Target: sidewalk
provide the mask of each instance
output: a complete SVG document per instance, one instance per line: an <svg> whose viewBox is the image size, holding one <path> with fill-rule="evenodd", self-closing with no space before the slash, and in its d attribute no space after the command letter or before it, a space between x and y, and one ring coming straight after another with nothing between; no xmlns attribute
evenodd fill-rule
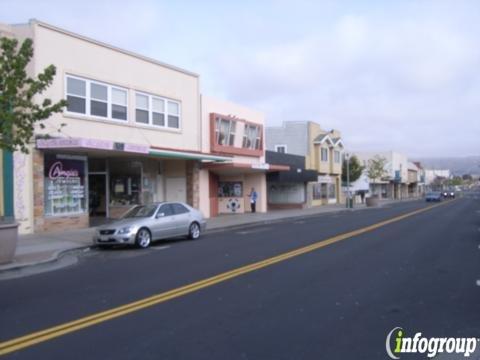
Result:
<svg viewBox="0 0 480 360"><path fill-rule="evenodd" d="M15 270L30 266L44 264L56 261L61 256L73 250L85 249L92 246L92 237L94 233L94 228L85 228L87 229L73 230L64 232L20 235L14 260L12 263L0 265L0 272L4 271ZM312 216L320 214L359 210L367 208L362 204L356 204L354 209L346 209L344 205L335 204L305 209L277 210L271 211L267 213L251 213L241 214L223 215L207 220L207 232L224 230L229 228L233 228L257 225L281 221L287 219ZM382 201L381 206L389 204L396 201L386 200L388 201Z"/></svg>

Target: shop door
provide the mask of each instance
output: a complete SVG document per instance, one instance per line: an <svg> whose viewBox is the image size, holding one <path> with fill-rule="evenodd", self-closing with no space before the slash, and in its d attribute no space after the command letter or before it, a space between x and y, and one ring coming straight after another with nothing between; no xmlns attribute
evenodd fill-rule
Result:
<svg viewBox="0 0 480 360"><path fill-rule="evenodd" d="M89 182L89 211L91 217L107 217L107 202L106 179L106 174L89 174L88 180Z"/></svg>

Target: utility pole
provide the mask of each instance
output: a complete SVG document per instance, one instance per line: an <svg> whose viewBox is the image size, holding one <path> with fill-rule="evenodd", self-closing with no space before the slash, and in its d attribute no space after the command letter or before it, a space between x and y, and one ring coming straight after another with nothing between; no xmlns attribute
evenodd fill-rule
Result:
<svg viewBox="0 0 480 360"><path fill-rule="evenodd" d="M351 208L352 207L351 203L350 188L350 172L349 167L350 167L349 163L350 159L350 155L349 153L345 153L345 157L347 165L347 208Z"/></svg>

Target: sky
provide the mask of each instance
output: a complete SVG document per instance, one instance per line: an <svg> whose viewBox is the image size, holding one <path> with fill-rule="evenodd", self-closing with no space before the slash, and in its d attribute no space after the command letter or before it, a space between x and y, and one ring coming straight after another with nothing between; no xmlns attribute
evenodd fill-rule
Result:
<svg viewBox="0 0 480 360"><path fill-rule="evenodd" d="M0 0L0 23L23 23L33 18L199 73L202 93L252 107L265 113L267 126L279 126L284 121L312 120L327 130L334 128L342 132L346 148L353 151L401 151L412 157L467 156L480 154L480 1L474 0L363 0L229 1L81 0Z"/></svg>

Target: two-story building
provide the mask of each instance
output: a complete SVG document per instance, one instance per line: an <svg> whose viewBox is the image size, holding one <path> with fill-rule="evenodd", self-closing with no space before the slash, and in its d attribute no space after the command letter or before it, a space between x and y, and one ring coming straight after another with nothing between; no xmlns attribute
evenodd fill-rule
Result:
<svg viewBox="0 0 480 360"><path fill-rule="evenodd" d="M231 157L230 161L221 163L209 162L204 162L201 167L200 174L200 209L205 216L212 217L222 214L230 214L250 212L250 194L254 188L258 195L256 208L257 212L267 212L267 198L266 173L274 171L288 171L290 166L265 163L265 134L264 127L265 117L263 113L240 105L202 95L202 151L216 156Z"/></svg>
<svg viewBox="0 0 480 360"><path fill-rule="evenodd" d="M28 67L29 75L36 76L50 64L56 65L57 73L52 85L41 95L54 101L65 99L69 102L64 112L55 114L44 122L45 128L37 127L29 156L16 152L14 156L15 189L14 193L15 213L23 233L68 229L85 227L102 219L118 217L135 204L166 200L186 202L196 207L200 206L200 174L202 162L228 161L232 158L219 151L212 155L210 151L202 151L201 109L198 74L70 32L33 19L27 24L1 27L20 40L32 38L34 46L34 55ZM263 186L254 176L246 181L245 186ZM256 152L256 145L248 145L249 152ZM246 135L249 141L253 139L252 130ZM258 128L261 142L263 134L262 128Z"/></svg>
<svg viewBox="0 0 480 360"><path fill-rule="evenodd" d="M325 204L342 203L341 183L343 143L340 132L336 130L326 131L321 128L319 124L311 121L295 121L293 122L284 122L282 126L274 127L267 127L266 131L267 149L273 151L288 153L305 157L305 168L308 170L316 170L318 175L316 181L306 184L307 206L316 206ZM301 188L297 190L301 193Z"/></svg>

